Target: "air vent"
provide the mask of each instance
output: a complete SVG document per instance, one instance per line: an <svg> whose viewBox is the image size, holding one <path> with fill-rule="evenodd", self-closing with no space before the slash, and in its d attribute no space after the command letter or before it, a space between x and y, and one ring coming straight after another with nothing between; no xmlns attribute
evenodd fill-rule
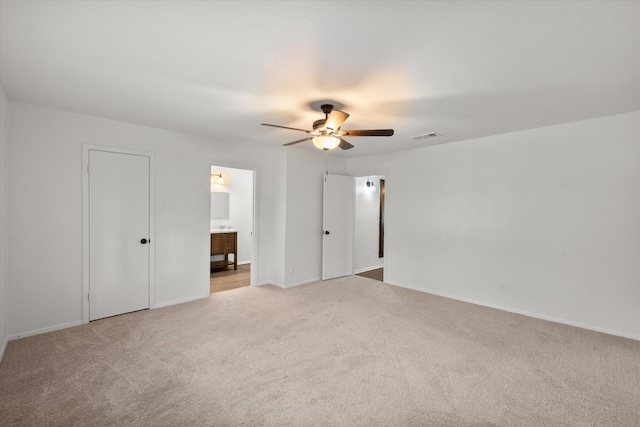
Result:
<svg viewBox="0 0 640 427"><path fill-rule="evenodd" d="M420 134L422 135L413 136L412 139L417 140L419 140L441 136L442 135L436 132L428 132L430 133Z"/></svg>

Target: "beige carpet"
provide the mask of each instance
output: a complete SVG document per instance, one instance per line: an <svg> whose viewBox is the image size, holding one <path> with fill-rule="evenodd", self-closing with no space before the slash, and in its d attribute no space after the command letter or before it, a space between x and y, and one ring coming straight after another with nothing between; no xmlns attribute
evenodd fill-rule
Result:
<svg viewBox="0 0 640 427"><path fill-rule="evenodd" d="M216 294L209 299L102 320L91 324L10 342L0 369L0 425L67 426L259 426L638 426L640 422L640 342L569 327L399 288L354 276L285 290L269 286L258 288L245 287Z"/></svg>

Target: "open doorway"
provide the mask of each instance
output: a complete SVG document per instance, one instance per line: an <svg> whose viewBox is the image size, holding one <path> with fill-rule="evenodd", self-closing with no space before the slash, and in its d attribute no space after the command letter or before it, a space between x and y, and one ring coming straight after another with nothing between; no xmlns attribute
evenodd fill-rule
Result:
<svg viewBox="0 0 640 427"><path fill-rule="evenodd" d="M211 170L210 236L210 290L211 294L250 285L254 248L254 170L241 169L212 165Z"/></svg>
<svg viewBox="0 0 640 427"><path fill-rule="evenodd" d="M376 280L383 281L384 271L384 244L385 180L384 175L371 175L362 177L356 177L355 183L356 189L354 237L354 268L356 275L362 276Z"/></svg>

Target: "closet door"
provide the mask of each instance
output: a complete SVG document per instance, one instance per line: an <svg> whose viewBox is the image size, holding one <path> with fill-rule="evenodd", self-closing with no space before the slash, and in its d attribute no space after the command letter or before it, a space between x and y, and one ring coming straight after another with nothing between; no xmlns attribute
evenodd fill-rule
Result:
<svg viewBox="0 0 640 427"><path fill-rule="evenodd" d="M324 280L353 274L353 249L354 227L354 178L350 176L332 175L325 175L323 201L323 255L322 278Z"/></svg>
<svg viewBox="0 0 640 427"><path fill-rule="evenodd" d="M150 158L146 156L96 150L89 151L89 321L148 308L150 303Z"/></svg>

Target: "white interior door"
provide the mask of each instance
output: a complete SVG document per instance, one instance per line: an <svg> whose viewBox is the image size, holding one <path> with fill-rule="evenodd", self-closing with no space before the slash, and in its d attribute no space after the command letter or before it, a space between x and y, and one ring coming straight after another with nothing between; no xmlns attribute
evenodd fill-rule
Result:
<svg viewBox="0 0 640 427"><path fill-rule="evenodd" d="M145 156L94 150L89 150L89 321L147 308L149 309L150 263L150 158Z"/></svg>
<svg viewBox="0 0 640 427"><path fill-rule="evenodd" d="M324 182L323 205L323 258L322 279L324 280L353 274L354 197L354 178L350 176L332 175L326 174Z"/></svg>

